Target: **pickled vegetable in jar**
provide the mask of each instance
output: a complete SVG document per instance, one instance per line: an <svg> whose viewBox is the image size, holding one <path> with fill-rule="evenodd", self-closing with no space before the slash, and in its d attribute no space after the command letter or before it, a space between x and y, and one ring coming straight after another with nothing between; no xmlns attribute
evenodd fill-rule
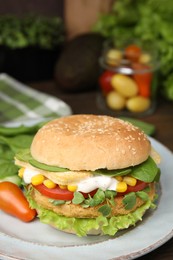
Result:
<svg viewBox="0 0 173 260"><path fill-rule="evenodd" d="M152 114L156 106L157 82L157 78L156 73L158 66L156 59L153 53L136 44L129 44L122 49L118 49L115 47L110 46L104 50L102 57L100 59L100 64L102 68L102 73L99 78L99 83L101 95L99 97L98 102L100 107L112 112L116 114L129 115L139 115Z"/></svg>

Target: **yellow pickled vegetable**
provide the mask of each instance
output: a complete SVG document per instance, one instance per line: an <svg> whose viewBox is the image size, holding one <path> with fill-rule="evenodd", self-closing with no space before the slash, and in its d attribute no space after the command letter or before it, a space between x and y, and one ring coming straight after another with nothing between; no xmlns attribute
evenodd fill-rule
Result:
<svg viewBox="0 0 173 260"><path fill-rule="evenodd" d="M135 96L137 97L133 97L127 100L126 105L127 109L131 111L132 112L143 112L149 109L151 102L152 101L148 98L147 98L140 96Z"/></svg>
<svg viewBox="0 0 173 260"><path fill-rule="evenodd" d="M114 110L120 110L124 108L125 107L126 101L124 97L115 91L111 91L111 93L110 91L106 97L106 102L109 108L110 108Z"/></svg>
<svg viewBox="0 0 173 260"><path fill-rule="evenodd" d="M108 65L115 66L119 64L122 58L122 52L118 50L114 49L111 49L107 52L106 57L106 62Z"/></svg>
<svg viewBox="0 0 173 260"><path fill-rule="evenodd" d="M127 98L132 97L137 95L138 91L138 87L136 83L133 79L128 76L120 74L116 74L112 77L111 82L112 87L118 92L118 93Z"/></svg>

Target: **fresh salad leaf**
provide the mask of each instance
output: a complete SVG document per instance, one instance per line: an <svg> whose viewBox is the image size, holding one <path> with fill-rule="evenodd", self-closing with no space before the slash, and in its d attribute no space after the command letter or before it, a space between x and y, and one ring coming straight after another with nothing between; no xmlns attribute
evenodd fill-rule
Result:
<svg viewBox="0 0 173 260"><path fill-rule="evenodd" d="M150 156L146 161L139 165L134 166L132 172L131 171L131 176L139 180L149 183L154 181L159 171L157 166L153 159Z"/></svg>
<svg viewBox="0 0 173 260"><path fill-rule="evenodd" d="M73 204L81 204L85 199L83 195L79 192L74 192L74 196L73 201L72 199Z"/></svg>
<svg viewBox="0 0 173 260"><path fill-rule="evenodd" d="M142 191L138 191L137 193L136 191L136 195L144 201L147 201L149 198L149 194L148 196L147 192Z"/></svg>
<svg viewBox="0 0 173 260"><path fill-rule="evenodd" d="M129 194L125 195L123 199L123 203L125 207L126 210L130 210L131 209L135 206L136 202L136 196L135 192L130 192Z"/></svg>
<svg viewBox="0 0 173 260"><path fill-rule="evenodd" d="M18 151L22 149L30 147L31 143L33 139L33 136L27 135L19 135L12 137L8 137L0 136L0 142L8 145L11 149L13 151L16 153Z"/></svg>
<svg viewBox="0 0 173 260"><path fill-rule="evenodd" d="M30 159L31 161L32 157L30 153L30 149L28 148L26 149L22 149L15 154L15 156L18 160L26 162L29 162Z"/></svg>
<svg viewBox="0 0 173 260"><path fill-rule="evenodd" d="M49 199L49 202L56 206L66 204L66 201L62 200L59 200Z"/></svg>
<svg viewBox="0 0 173 260"><path fill-rule="evenodd" d="M99 169L91 173L95 174L98 174L110 176L110 177L121 176L129 174L132 170L132 168L127 168L123 169L112 170L104 169Z"/></svg>
<svg viewBox="0 0 173 260"><path fill-rule="evenodd" d="M53 172L65 172L70 171L66 168L64 168L56 166L47 165L43 163L41 163L36 160L32 158L32 159L29 160L29 163L33 166L39 169L40 169Z"/></svg>
<svg viewBox="0 0 173 260"><path fill-rule="evenodd" d="M35 134L42 123L40 123L31 127L29 126L10 127L0 126L0 181L8 180L20 186L21 184L21 180L18 176L18 168L14 163L14 158L17 152L19 161L22 158L23 161L27 161L32 158L31 157L29 150L32 141Z"/></svg>
<svg viewBox="0 0 173 260"><path fill-rule="evenodd" d="M111 207L108 205L106 204L102 206L97 210L105 217L108 217L110 215L111 211Z"/></svg>
<svg viewBox="0 0 173 260"><path fill-rule="evenodd" d="M20 125L15 127L9 127L2 125L0 125L0 135L5 136L12 136L27 134L32 135L30 134L35 134L40 127L41 125L41 123L31 126Z"/></svg>
<svg viewBox="0 0 173 260"><path fill-rule="evenodd" d="M17 186L21 186L22 185L22 181L20 177L16 174L13 175L9 176L8 176L2 179L0 177L0 182L2 182L6 181L11 182L17 185Z"/></svg>
<svg viewBox="0 0 173 260"><path fill-rule="evenodd" d="M16 175L18 171L18 167L15 165L13 164L15 163L11 163L9 162L11 161L7 160L3 162L1 160L0 165L0 179L4 179L4 178L9 176Z"/></svg>

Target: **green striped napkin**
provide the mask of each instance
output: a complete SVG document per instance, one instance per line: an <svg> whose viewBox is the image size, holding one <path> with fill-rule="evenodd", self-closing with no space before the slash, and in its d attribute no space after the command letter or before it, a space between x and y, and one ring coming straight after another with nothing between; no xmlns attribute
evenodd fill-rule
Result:
<svg viewBox="0 0 173 260"><path fill-rule="evenodd" d="M45 94L39 91L33 89L19 82L3 72L0 76L0 124L9 121L24 121L29 119L48 118L58 117L63 116L70 115L72 112L70 107L66 103L61 100L50 95Z"/></svg>

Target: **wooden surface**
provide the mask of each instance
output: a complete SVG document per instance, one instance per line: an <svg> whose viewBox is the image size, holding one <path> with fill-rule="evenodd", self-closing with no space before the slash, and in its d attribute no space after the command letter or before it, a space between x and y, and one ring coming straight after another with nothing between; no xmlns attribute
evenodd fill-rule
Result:
<svg viewBox="0 0 173 260"><path fill-rule="evenodd" d="M70 94L64 93L60 91L53 81L44 82L30 83L29 85L34 88L43 92L48 93L61 99L70 105L72 109L74 114L90 113L95 114L104 114L104 112L99 109L96 101L97 97L97 91L86 92L82 93ZM152 115L141 118L143 121L148 122L154 124L156 128L156 132L153 137L167 147L173 152L173 102L169 102L164 100L160 100L157 105L157 109ZM157 249L150 253L137 259L144 260L154 259L161 260L173 260L173 238ZM164 225L164 218L163 220L163 227Z"/></svg>

